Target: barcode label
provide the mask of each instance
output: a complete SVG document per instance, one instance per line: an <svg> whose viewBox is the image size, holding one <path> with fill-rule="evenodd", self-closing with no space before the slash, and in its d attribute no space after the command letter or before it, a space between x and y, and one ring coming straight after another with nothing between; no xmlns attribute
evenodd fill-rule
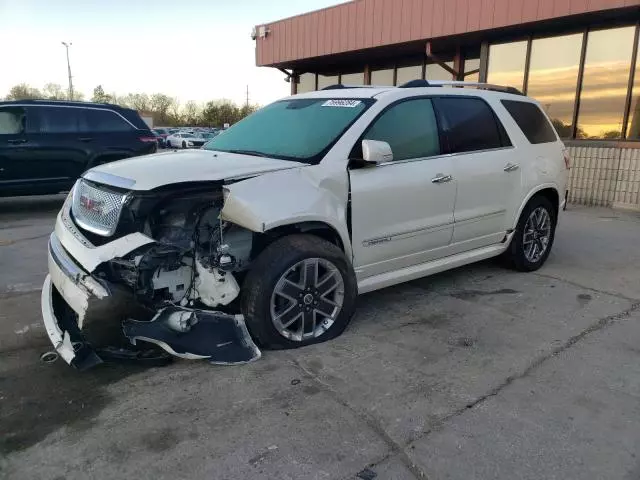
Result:
<svg viewBox="0 0 640 480"><path fill-rule="evenodd" d="M358 106L363 102L357 100L352 100L344 99L346 100L338 99L332 99L334 100L329 100L322 104L323 107L331 107L354 108Z"/></svg>

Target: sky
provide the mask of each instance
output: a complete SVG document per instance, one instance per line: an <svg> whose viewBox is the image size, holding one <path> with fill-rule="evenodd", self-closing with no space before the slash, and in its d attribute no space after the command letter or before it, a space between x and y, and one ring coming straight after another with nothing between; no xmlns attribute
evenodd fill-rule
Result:
<svg viewBox="0 0 640 480"><path fill-rule="evenodd" d="M178 98L180 102L227 99L244 104L248 84L250 102L263 105L289 94L290 88L282 73L275 69L255 67L255 42L249 37L253 26L340 3L345 0L0 0L0 97L4 97L12 85L24 82L41 89L46 83L57 83L66 89L68 84L65 50L62 41L71 42L70 55L74 89L83 92L88 99L97 85L102 85L106 93L164 93Z"/></svg>

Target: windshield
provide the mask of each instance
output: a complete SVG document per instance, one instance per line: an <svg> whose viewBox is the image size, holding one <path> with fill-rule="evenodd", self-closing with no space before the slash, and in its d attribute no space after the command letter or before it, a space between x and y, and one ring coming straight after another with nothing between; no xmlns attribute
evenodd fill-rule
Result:
<svg viewBox="0 0 640 480"><path fill-rule="evenodd" d="M373 99L314 99L295 99L276 102L263 108L219 134L205 145L204 149L239 153L314 163L319 162L324 154L351 124L373 103Z"/></svg>
<svg viewBox="0 0 640 480"><path fill-rule="evenodd" d="M196 137L192 134L188 133L183 133L180 135L184 138L194 138Z"/></svg>

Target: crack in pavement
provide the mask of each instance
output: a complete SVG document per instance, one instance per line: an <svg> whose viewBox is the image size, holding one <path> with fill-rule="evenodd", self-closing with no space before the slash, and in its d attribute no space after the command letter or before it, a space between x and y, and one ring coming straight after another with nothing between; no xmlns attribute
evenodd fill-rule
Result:
<svg viewBox="0 0 640 480"><path fill-rule="evenodd" d="M314 382L327 393L337 402L349 410L380 437L391 451L382 459L368 466L371 467L375 466L396 455L414 476L418 479L427 479L426 473L422 471L418 465L414 463L406 453L403 446L394 440L375 417L368 412L357 408L345 399L329 384L323 381L316 375L305 367L295 358L289 354L292 363L296 367L303 373L303 375ZM348 478L356 478L357 472L352 475Z"/></svg>
<svg viewBox="0 0 640 480"><path fill-rule="evenodd" d="M21 242L39 239L42 238L48 237L51 235L51 231L47 233L35 236L17 239L15 240L6 240L0 239L0 247L3 246L7 246L16 244Z"/></svg>
<svg viewBox="0 0 640 480"><path fill-rule="evenodd" d="M576 282L551 275L547 274L543 274L538 272L531 272L528 274L537 276L543 278L552 279L558 281L563 282L572 286L597 293L598 293L629 301L630 303L640 302L640 299L636 298L628 297L619 293L612 292L598 289L580 284Z"/></svg>
<svg viewBox="0 0 640 480"><path fill-rule="evenodd" d="M600 319L579 333L569 338L561 345L553 349L548 353L537 358L521 372L507 377L504 381L473 401L454 411L433 424L430 428L403 445L394 440L375 417L368 412L359 409L346 400L329 384L323 381L316 375L301 364L290 354L291 361L305 376L313 381L332 396L335 401L347 408L377 434L388 446L391 451L380 460L366 466L366 468L374 468L390 458L397 455L401 461L417 479L424 479L428 478L426 474L411 458L405 450L418 441L427 437L432 433L442 428L452 419L476 407L489 399L498 395L505 389L516 381L527 377L549 360L572 347L588 336L602 330L620 320L630 317L632 313L640 310L640 301L635 300L629 308L621 312L604 317ZM357 474L344 478L355 478ZM553 278L560 281L565 280Z"/></svg>

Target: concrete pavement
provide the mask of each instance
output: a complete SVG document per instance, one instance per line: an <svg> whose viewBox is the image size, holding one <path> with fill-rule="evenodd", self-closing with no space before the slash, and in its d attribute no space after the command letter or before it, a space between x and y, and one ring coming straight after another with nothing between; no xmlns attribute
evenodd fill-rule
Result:
<svg viewBox="0 0 640 480"><path fill-rule="evenodd" d="M358 312L346 334L331 342L294 351L266 353L260 361L241 367L214 367L202 362L181 361L164 368L145 369L110 365L80 375L61 362L46 366L37 360L46 343L38 324L37 293L10 285L34 285L45 269L42 253L55 208L34 207L18 218L0 202L0 250L0 448L0 478L60 478L355 479L440 479L639 478L640 466L636 457L640 440L640 349L635 345L640 333L640 256L635 248L640 232L638 216L597 209L570 209L562 220L552 255L543 270L533 274L510 272L490 261L362 296ZM25 334L14 332L33 324Z"/></svg>

